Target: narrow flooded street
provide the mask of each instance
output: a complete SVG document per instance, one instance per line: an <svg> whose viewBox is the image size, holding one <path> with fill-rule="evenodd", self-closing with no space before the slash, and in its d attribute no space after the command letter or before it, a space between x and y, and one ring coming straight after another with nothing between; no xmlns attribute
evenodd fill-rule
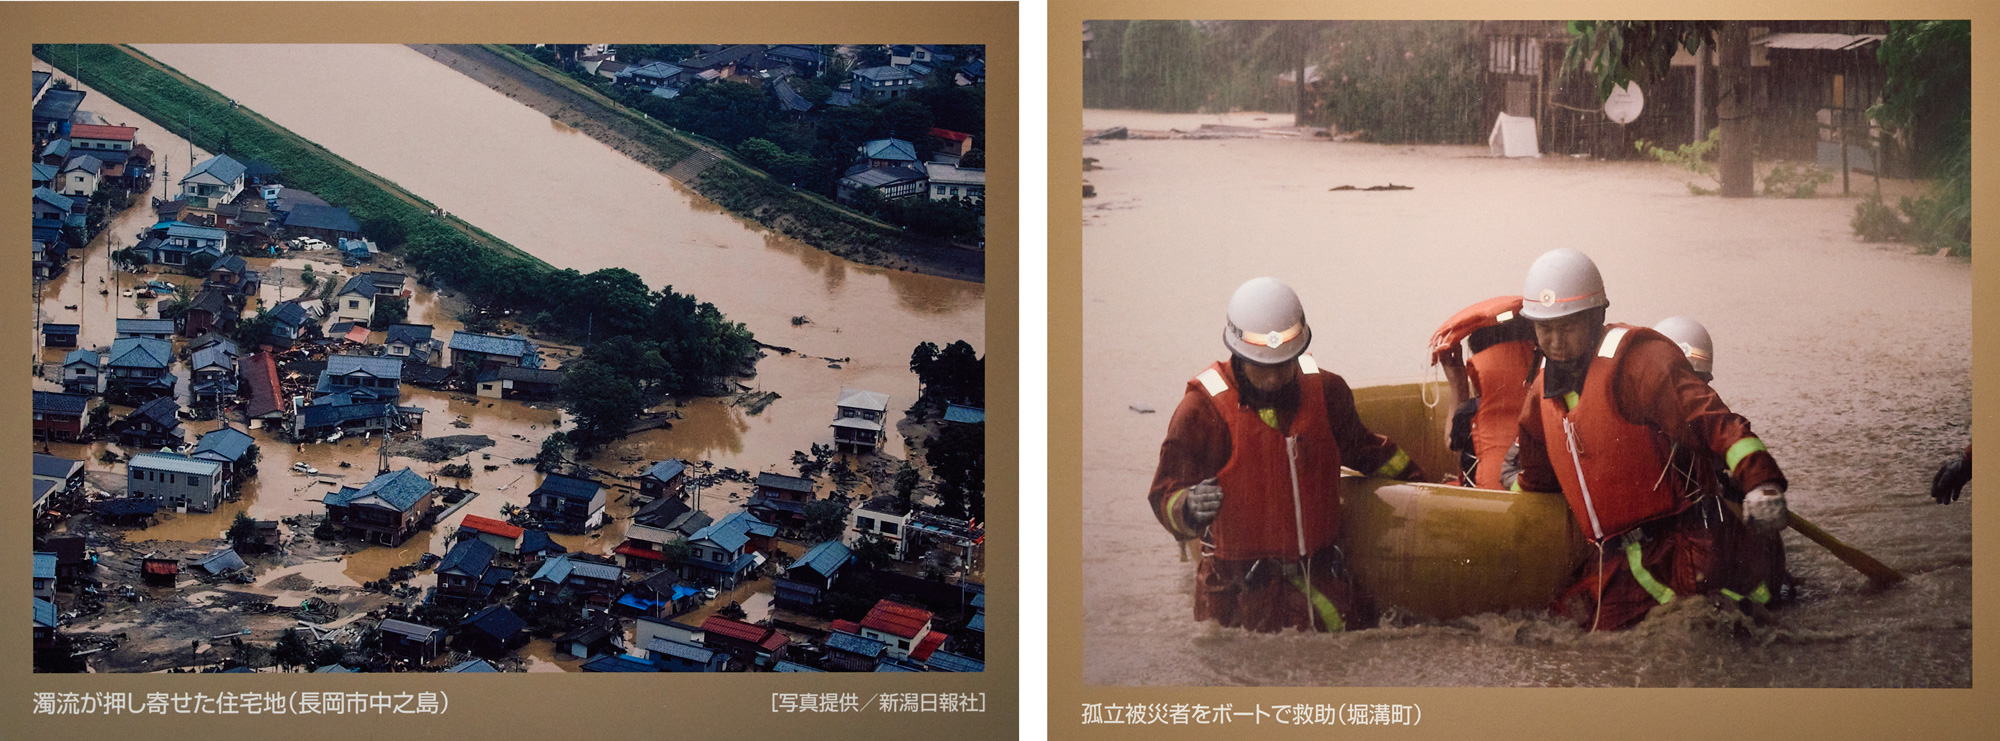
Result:
<svg viewBox="0 0 2000 741"><path fill-rule="evenodd" d="M1488 158L1484 147L1410 146L1248 138L1109 142L1083 149L1102 169L1086 174L1098 196L1083 201L1083 462L1085 681L1113 685L1970 687L1972 514L1966 502L1940 507L1926 495L1936 466L1970 442L1972 276L1966 260L1915 254L1905 245L1862 244L1849 234L1854 203L1834 186L1814 200L1690 197L1682 173L1657 163ZM1216 338L1230 292L1249 277L1275 275L1297 288L1308 312L1317 363L1359 386L1420 380L1427 370L1426 338L1445 318L1474 301L1518 291L1529 262L1554 247L1574 247L1594 257L1606 280L1611 320L1648 325L1673 314L1698 318L1716 338L1715 387L1732 408L1748 417L1790 478L1793 509L1908 576L1911 581L1883 592L1802 536L1786 535L1791 569L1808 590L1802 602L1779 611L1777 628L1736 627L1696 600L1677 603L1634 631L1586 636L1544 615L1492 615L1329 636L1255 635L1191 621L1192 576L1145 502L1167 422L1189 377L1226 353ZM1177 116L1127 111L1085 111L1084 128L1192 129L1204 123L1282 127L1289 115ZM1415 188L1390 192L1329 192L1389 183ZM1890 202L1914 185L1883 181ZM1856 175L1856 195L1874 190L1871 178Z"/></svg>

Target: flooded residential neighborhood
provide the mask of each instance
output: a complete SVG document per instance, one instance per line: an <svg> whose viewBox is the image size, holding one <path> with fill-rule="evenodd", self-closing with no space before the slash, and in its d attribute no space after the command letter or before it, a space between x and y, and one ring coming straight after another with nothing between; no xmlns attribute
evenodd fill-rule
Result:
<svg viewBox="0 0 2000 741"><path fill-rule="evenodd" d="M37 669L44 671L982 671L984 658L983 285L960 266L981 262L977 238L902 236L903 246L951 256L853 262L811 229L788 237L697 192L768 162L738 162L758 144L691 145L679 164L613 148L431 56L403 46L150 45L46 48L36 63L36 505ZM972 218L978 203L967 189L889 198L867 185L852 208L841 183L888 166L963 188L983 140L944 128L922 100L977 101L984 74L979 46L574 45L479 49L528 82L595 77L589 92L607 117L639 97L693 108L724 97L749 102L773 139L801 148L787 162L822 219ZM104 183L87 189L63 178L85 156ZM860 141L814 137L836 115Z"/></svg>

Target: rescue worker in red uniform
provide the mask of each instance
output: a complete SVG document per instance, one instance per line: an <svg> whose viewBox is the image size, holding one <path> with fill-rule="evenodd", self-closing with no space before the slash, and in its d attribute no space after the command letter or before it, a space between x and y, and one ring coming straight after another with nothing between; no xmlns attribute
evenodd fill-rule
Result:
<svg viewBox="0 0 2000 741"><path fill-rule="evenodd" d="M1170 422L1148 499L1159 521L1181 541L1200 541L1194 618L1265 633L1285 629L1334 632L1365 625L1371 618L1364 600L1351 588L1336 543L1341 528L1339 486L1342 465L1377 476L1420 479L1422 470L1389 439L1369 432L1357 416L1351 390L1340 376L1321 369L1305 351L1312 335L1296 293L1279 281L1258 277L1240 286L1230 300L1223 341L1233 354L1193 378Z"/></svg>
<svg viewBox="0 0 2000 741"><path fill-rule="evenodd" d="M1717 546L1720 558L1735 566L1738 584L1750 587L1746 590L1722 589L1719 593L1750 610L1791 599L1795 588L1786 567L1782 531L1766 534L1747 527L1726 527L1717 529ZM1681 476L1687 491L1694 492L1699 506L1707 507L1703 518L1741 521L1725 502L1742 503L1745 494L1725 471L1725 460L1690 447L1677 447L1672 465L1675 476ZM1714 344L1705 326L1690 318L1677 316L1658 321L1653 328L1679 347L1697 377L1705 383L1714 382Z"/></svg>
<svg viewBox="0 0 2000 741"><path fill-rule="evenodd" d="M1442 367L1455 396L1449 435L1450 448L1460 454L1460 484L1485 489L1505 489L1513 482L1502 474L1516 438L1519 414L1526 398L1528 381L1539 358L1531 323L1519 315L1522 297L1509 295L1486 300L1458 312L1434 333L1430 342L1433 364Z"/></svg>
<svg viewBox="0 0 2000 741"><path fill-rule="evenodd" d="M1696 595L1738 594L1746 587L1741 567L1720 554L1718 529L1747 526L1769 536L1786 525L1785 477L1745 418L1733 413L1696 374L1678 345L1652 329L1602 321L1608 302L1599 270L1586 255L1562 248L1542 255L1529 269L1521 313L1532 321L1544 360L1539 366L1519 423L1520 488L1563 493L1585 538L1599 549L1552 608L1590 630L1626 628L1640 621L1656 606ZM1720 457L1729 476L1745 494L1741 522L1717 517L1668 469L1679 447Z"/></svg>

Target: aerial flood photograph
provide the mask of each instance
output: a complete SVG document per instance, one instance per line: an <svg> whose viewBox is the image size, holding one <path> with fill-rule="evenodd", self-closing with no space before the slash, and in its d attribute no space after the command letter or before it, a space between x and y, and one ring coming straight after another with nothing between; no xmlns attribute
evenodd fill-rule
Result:
<svg viewBox="0 0 2000 741"><path fill-rule="evenodd" d="M37 45L33 48L34 670L106 673L417 672L983 672L985 659L985 48L975 45L914 44Z"/></svg>
<svg viewBox="0 0 2000 741"><path fill-rule="evenodd" d="M1082 32L1081 364L1081 679L1088 686L1972 688L1973 679L1971 69L1970 21L1373 21L1087 20Z"/></svg>

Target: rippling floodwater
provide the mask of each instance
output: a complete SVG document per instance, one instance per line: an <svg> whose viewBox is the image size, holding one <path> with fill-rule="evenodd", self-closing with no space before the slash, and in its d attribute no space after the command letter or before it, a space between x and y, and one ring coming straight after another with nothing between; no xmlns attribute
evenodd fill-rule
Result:
<svg viewBox="0 0 2000 741"><path fill-rule="evenodd" d="M1401 146L1285 140L1113 141L1083 149L1105 169L1085 174L1099 194L1084 201L1084 538L1085 680L1104 685L1620 686L1970 687L1971 683L1971 502L1939 507L1926 496L1935 467L1970 441L1972 275L1967 261L1912 254L1906 246L1860 244L1849 235L1852 198L1727 200L1689 196L1678 174L1656 164L1486 158L1484 147ZM1439 322L1474 301L1515 291L1534 256L1563 245L1595 258L1606 279L1611 320L1647 325L1677 313L1701 320L1716 338L1716 388L1732 408L1748 417L1789 475L1793 509L1911 578L1891 591L1871 590L1860 575L1796 533L1785 535L1791 568L1809 590L1805 600L1780 612L1776 628L1745 626L1691 599L1673 604L1633 631L1586 636L1542 614L1493 615L1328 636L1250 634L1191 621L1192 574L1144 502L1166 424L1187 379L1226 352L1215 338L1230 291L1252 276L1276 275L1298 289L1314 327L1314 357L1356 386L1419 380L1426 370L1425 341ZM1123 111L1085 111L1085 128L1191 129L1202 124L1285 125L1287 115L1179 116ZM1394 182L1412 191L1328 192ZM1884 182L1891 202L1911 184ZM1856 175L1856 194L1872 191L1872 180ZM1133 403L1161 410L1137 415Z"/></svg>

